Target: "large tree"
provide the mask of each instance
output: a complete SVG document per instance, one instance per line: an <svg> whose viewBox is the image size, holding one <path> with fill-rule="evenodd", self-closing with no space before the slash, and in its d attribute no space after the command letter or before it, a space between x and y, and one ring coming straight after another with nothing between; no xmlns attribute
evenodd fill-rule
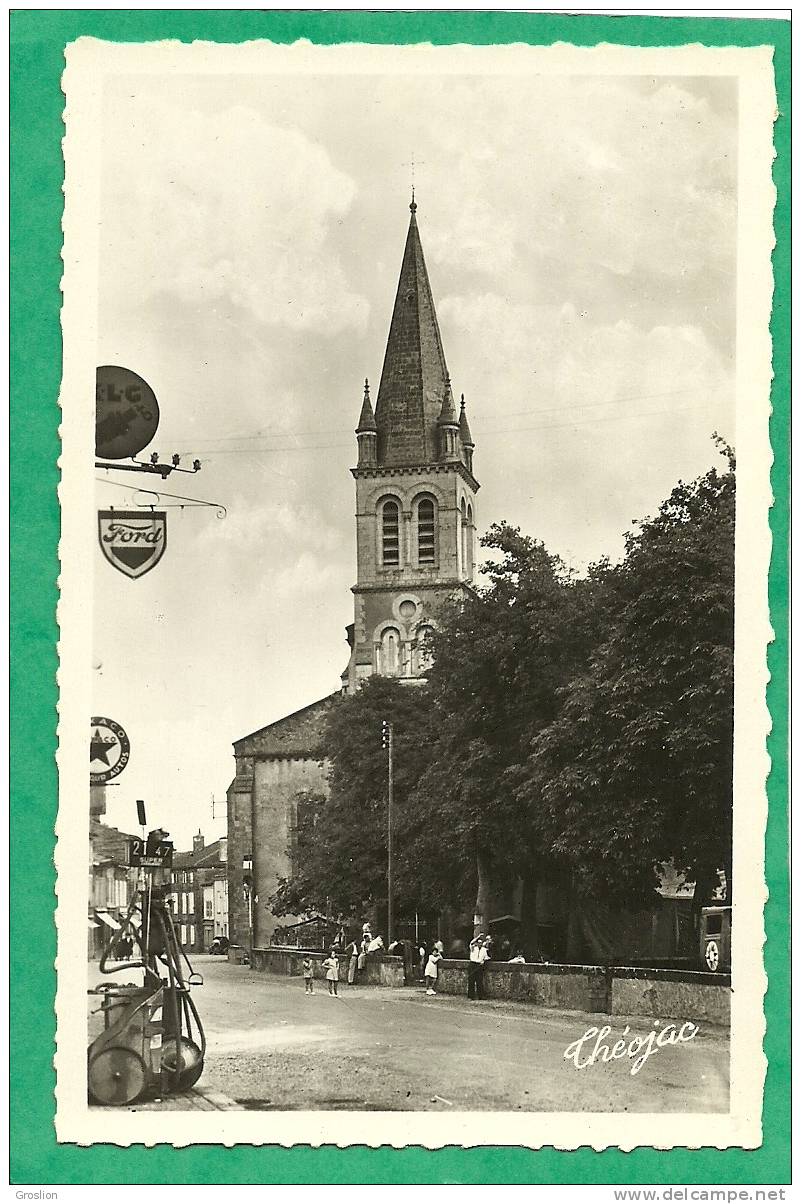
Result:
<svg viewBox="0 0 801 1204"><path fill-rule="evenodd" d="M580 583L545 546L505 523L493 526L481 542L496 555L483 567L490 585L443 617L440 629L433 639L433 665L428 678L436 715L436 751L417 788L418 810L436 816L442 835L476 871L476 911L485 916L499 885L531 871L539 859L528 802L513 790L514 774L526 756L530 739L555 719L559 705L559 690L583 662L591 645L594 619L599 611L597 576Z"/></svg>
<svg viewBox="0 0 801 1204"><path fill-rule="evenodd" d="M660 866L667 861L699 883L701 895L722 866L731 882L733 711L735 469L732 450L720 444L728 464L723 472L714 468L691 484L679 483L654 518L643 522L627 538L624 563L606 574L606 632L591 655L587 671L576 675L563 692L560 714L534 739L517 794L537 816L539 838L557 860L570 867L578 890L631 904L651 898Z"/></svg>

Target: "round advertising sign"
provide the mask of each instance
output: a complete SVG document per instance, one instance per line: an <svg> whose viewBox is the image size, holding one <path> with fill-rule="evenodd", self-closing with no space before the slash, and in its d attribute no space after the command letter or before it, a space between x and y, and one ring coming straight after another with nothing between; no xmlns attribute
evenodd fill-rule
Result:
<svg viewBox="0 0 801 1204"><path fill-rule="evenodd" d="M108 459L122 459L134 456L150 443L156 433L159 422L159 407L152 389L140 376L125 367L106 365L96 369L96 432L95 451L97 456Z"/></svg>
<svg viewBox="0 0 801 1204"><path fill-rule="evenodd" d="M113 720L103 717L92 717L90 736L90 781L92 785L102 785L120 774L127 764L130 756L130 743L127 735L123 728Z"/></svg>

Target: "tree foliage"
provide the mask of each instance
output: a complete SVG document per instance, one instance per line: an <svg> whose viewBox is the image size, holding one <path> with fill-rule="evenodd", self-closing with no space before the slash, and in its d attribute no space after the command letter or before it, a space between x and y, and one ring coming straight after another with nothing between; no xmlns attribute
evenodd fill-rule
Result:
<svg viewBox="0 0 801 1204"><path fill-rule="evenodd" d="M329 796L316 798L301 829L299 820L296 861L290 878L282 882L273 902L278 914L330 909L342 916L364 914L372 903L386 899L387 843L387 752L382 746L382 722L392 723L394 743L394 824L396 896L401 906L406 899L423 907L424 869L418 859L431 816L418 817L410 803L413 788L431 755L431 699L425 685L404 688L398 680L376 676L367 680L359 692L339 698L331 708L323 738L323 751L328 764Z"/></svg>
<svg viewBox="0 0 801 1204"><path fill-rule="evenodd" d="M437 718L438 736L435 753L417 788L418 806L439 815L448 840L457 842L464 858L482 856L488 869L494 864L521 873L537 855L527 805L511 788L510 771L519 765L533 736L554 720L559 708L559 690L587 654L591 627L590 602L596 582L577 582L557 557L549 554L542 543L521 534L518 529L502 524L493 526L481 542L497 554L485 568L490 585L444 616L433 641L433 666L428 677Z"/></svg>
<svg viewBox="0 0 801 1204"><path fill-rule="evenodd" d="M574 677L563 691L559 716L532 743L518 789L520 797L538 802L539 837L554 856L573 869L579 890L606 893L629 903L648 896L660 864L670 860L691 879L705 881L721 866L731 875L734 603L734 458L726 447L729 468L723 474L714 468L690 485L679 482L654 519L643 522L627 539L625 560L605 575L607 610L605 633L593 650L586 671Z"/></svg>
<svg viewBox="0 0 801 1204"><path fill-rule="evenodd" d="M380 745L383 719L394 724L396 892L400 908L471 907L483 864L521 875L544 868L568 871L578 891L638 905L653 892L656 871L666 860L698 880L730 863L733 723L734 459L731 450L719 444L729 463L689 484L679 483L654 518L642 522L628 535L621 564L599 563L579 580L545 546L506 524L495 525L481 541L494 555L484 570L489 584L440 614L427 686L372 676L359 691L338 701L331 710L324 739L331 795L305 800L299 810L296 865L274 900L277 909L296 913L319 908L353 916L386 896L387 755Z"/></svg>

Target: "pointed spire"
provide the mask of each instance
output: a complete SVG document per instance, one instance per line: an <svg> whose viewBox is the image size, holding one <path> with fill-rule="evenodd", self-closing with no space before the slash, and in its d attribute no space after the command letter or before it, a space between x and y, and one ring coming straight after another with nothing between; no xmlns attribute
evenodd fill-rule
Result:
<svg viewBox="0 0 801 1204"><path fill-rule="evenodd" d="M459 445L459 421L456 413L449 375L446 381L440 414L438 420L438 428L440 439L440 459L449 462L461 459L461 449Z"/></svg>
<svg viewBox="0 0 801 1204"><path fill-rule="evenodd" d="M438 420L438 425L443 426L458 426L459 424L456 413L451 386L450 377L446 376L446 381L442 404Z"/></svg>
<svg viewBox="0 0 801 1204"><path fill-rule="evenodd" d="M365 378L363 401L356 433L358 446L358 463L360 467L374 466L376 462L377 450L377 428L370 398L369 381Z"/></svg>
<svg viewBox="0 0 801 1204"><path fill-rule="evenodd" d="M464 394L462 394L459 421L460 436L464 447L474 448L475 444L471 434L466 413L465 401Z"/></svg>
<svg viewBox="0 0 801 1204"><path fill-rule="evenodd" d="M370 397L369 382L365 377L363 401L358 425L356 431L357 434L376 431L376 423Z"/></svg>
<svg viewBox="0 0 801 1204"><path fill-rule="evenodd" d="M413 193L410 208L410 219L375 410L375 418L378 435L378 463L393 466L433 463L439 459L438 419L441 409L447 369L416 218L417 205Z"/></svg>

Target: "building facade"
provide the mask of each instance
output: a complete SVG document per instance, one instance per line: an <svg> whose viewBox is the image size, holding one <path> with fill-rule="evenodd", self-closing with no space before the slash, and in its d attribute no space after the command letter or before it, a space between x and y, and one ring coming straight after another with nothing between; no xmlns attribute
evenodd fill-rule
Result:
<svg viewBox="0 0 801 1204"><path fill-rule="evenodd" d="M439 607L473 589L475 570L476 497L480 487L473 473L474 446L463 396L457 407L449 376L412 198L411 213L375 408L366 380L356 432L357 462L355 468L357 557L353 623L347 629L350 656L342 678L342 691L352 691L371 674L394 676L413 685L425 678L428 654L427 635L436 627ZM245 949L267 945L276 929L301 917L275 916L269 904L281 878L290 876L299 796L327 792L327 774L320 750L325 718L339 691L234 742L236 773L228 791L228 896L230 940Z"/></svg>
<svg viewBox="0 0 801 1204"><path fill-rule="evenodd" d="M174 922L181 945L188 951L192 952L196 950L198 923L196 900L194 856L193 852L176 852L173 856L173 863L171 871L171 892Z"/></svg>
<svg viewBox="0 0 801 1204"><path fill-rule="evenodd" d="M174 853L171 874L171 893L174 920L181 944L188 952L201 953L208 951L215 936L228 936L227 838L223 837L207 846L202 831L193 836L193 847L191 851Z"/></svg>
<svg viewBox="0 0 801 1204"><path fill-rule="evenodd" d="M128 864L128 843L133 837L92 817L90 821L90 890L88 924L89 928L88 954L90 958L99 958L114 932L118 930L133 898L137 882L137 871Z"/></svg>

